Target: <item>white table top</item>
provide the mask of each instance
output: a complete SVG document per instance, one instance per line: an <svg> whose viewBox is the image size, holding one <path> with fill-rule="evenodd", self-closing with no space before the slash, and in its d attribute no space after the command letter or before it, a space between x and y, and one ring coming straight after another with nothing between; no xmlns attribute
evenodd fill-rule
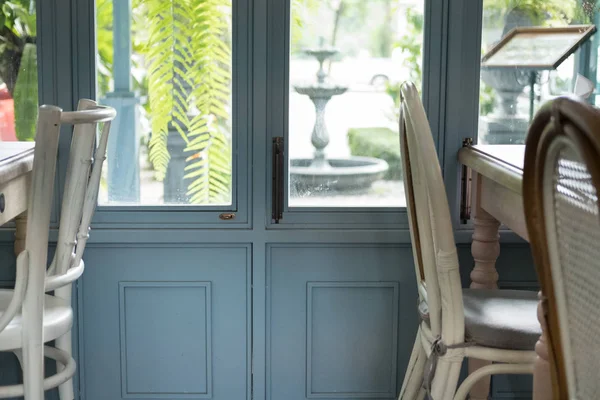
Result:
<svg viewBox="0 0 600 400"><path fill-rule="evenodd" d="M33 162L33 153L35 142L0 142L0 184L9 181L22 174L24 174L32 170Z"/></svg>
<svg viewBox="0 0 600 400"><path fill-rule="evenodd" d="M473 148L479 152L483 153L493 158L510 165L522 171L524 166L525 145L474 145Z"/></svg>
<svg viewBox="0 0 600 400"><path fill-rule="evenodd" d="M461 148L458 153L458 158L461 163L479 174L488 178L506 187L519 194L522 192L522 181L525 150L525 145L476 145Z"/></svg>

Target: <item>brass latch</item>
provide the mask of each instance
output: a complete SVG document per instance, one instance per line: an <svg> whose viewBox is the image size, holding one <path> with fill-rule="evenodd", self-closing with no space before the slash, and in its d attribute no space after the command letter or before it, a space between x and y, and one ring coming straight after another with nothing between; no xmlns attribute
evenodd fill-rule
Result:
<svg viewBox="0 0 600 400"><path fill-rule="evenodd" d="M223 213L219 215L219 218L222 220L231 220L235 219L235 213Z"/></svg>

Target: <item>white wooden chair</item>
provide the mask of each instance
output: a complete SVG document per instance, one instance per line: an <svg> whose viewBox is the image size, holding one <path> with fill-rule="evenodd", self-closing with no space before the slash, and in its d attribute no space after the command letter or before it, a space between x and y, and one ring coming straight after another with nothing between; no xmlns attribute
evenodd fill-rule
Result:
<svg viewBox="0 0 600 400"><path fill-rule="evenodd" d="M537 296L535 292L509 290L462 289L457 255L447 197L432 135L418 91L412 83L406 83L401 87L400 138L405 175L404 181L419 297L419 311L421 321L399 399L404 400L420 399L426 395L433 400L464 399L477 381L493 374L532 374L535 354L534 345L541 332L536 316ZM459 375L463 361L467 357L494 362L478 369L466 378L457 391Z"/></svg>
<svg viewBox="0 0 600 400"><path fill-rule="evenodd" d="M583 400L600 399L600 206L598 196L600 188L600 111L574 97L557 99L539 111L534 120L527 139L524 174L524 197L526 217L534 258L542 288L542 312L546 322L544 336L550 360L535 359L534 399L564 399ZM552 375L552 386L538 382L538 373Z"/></svg>
<svg viewBox="0 0 600 400"><path fill-rule="evenodd" d="M102 166L105 156L110 124L116 113L114 109L100 106L90 100L81 100L77 112L64 112L55 106L41 106L39 110L26 235L25 249L17 258L16 280L14 289L0 290L0 351L13 351L21 362L24 384L0 387L0 398L24 396L26 400L43 400L44 391L59 386L60 400L74 400L72 378L76 368L71 349L71 329L73 318L71 303L71 285L84 271L82 256L87 241L90 222L96 205ZM64 190L56 252L51 265L47 270L48 241L59 137L61 123L74 125ZM57 374L44 378L44 356L57 361ZM97 149L95 147L97 125L104 122ZM44 344L54 340L56 345L52 347Z"/></svg>

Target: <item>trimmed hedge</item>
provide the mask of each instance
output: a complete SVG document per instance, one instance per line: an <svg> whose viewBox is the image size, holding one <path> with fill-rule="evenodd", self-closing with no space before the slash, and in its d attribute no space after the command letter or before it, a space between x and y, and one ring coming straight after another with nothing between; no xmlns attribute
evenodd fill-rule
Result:
<svg viewBox="0 0 600 400"><path fill-rule="evenodd" d="M373 157L385 160L389 165L389 169L384 177L387 180L401 180L403 175L402 171L400 147L399 142L399 133L382 127L376 128L352 128L348 130L348 140L351 154L355 156L360 156Z"/></svg>

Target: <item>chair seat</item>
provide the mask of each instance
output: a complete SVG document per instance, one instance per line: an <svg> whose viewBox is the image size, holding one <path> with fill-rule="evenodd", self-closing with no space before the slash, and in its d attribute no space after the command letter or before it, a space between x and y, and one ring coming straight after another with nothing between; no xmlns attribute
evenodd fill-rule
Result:
<svg viewBox="0 0 600 400"><path fill-rule="evenodd" d="M45 342L53 340L67 333L71 328L73 320L73 314L72 309L69 303L57 297L49 295L45 295L45 303L43 325L43 336ZM8 325L0 334L0 351L12 350L17 349L22 347L22 316L20 310ZM0 289L0 315L2 315L7 308L13 295L13 290L7 289Z"/></svg>
<svg viewBox="0 0 600 400"><path fill-rule="evenodd" d="M538 300L537 293L532 291L517 290L463 289L463 297L465 317L465 333L466 339L474 342L479 345L489 347L516 350L534 350L534 346L541 334L541 328L537 318L537 310Z"/></svg>

